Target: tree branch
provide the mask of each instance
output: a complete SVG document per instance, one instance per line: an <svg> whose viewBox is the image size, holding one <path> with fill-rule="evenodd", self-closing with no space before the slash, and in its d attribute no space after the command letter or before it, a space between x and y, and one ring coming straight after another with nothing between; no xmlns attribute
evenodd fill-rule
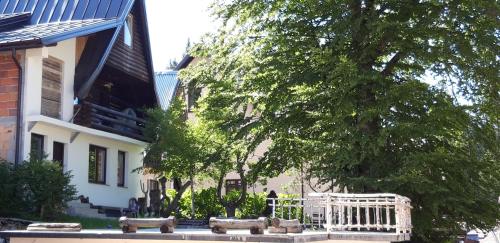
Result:
<svg viewBox="0 0 500 243"><path fill-rule="evenodd" d="M403 58L404 54L401 52L397 52L391 59L388 63L387 61L386 67L381 72L382 76L386 77L387 76L391 75L396 64Z"/></svg>

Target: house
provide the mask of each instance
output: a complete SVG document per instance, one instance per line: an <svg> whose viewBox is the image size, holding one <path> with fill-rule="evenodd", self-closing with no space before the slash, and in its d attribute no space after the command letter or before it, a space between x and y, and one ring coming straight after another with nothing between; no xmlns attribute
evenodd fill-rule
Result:
<svg viewBox="0 0 500 243"><path fill-rule="evenodd" d="M155 107L157 103L144 0L0 0L0 157L18 164L32 156L44 156L61 164L64 171L73 171L72 184L76 185L78 194L88 198L94 206L123 208L128 206L129 199L143 197L140 186L141 182L146 183L147 176L131 171L141 166L147 139L142 135L145 122L144 109ZM151 186L158 186L153 182Z"/></svg>
<svg viewBox="0 0 500 243"><path fill-rule="evenodd" d="M203 90L190 90L182 85L178 77L178 72L183 69L198 62L199 58L186 55L179 63L174 70L159 72L155 72L155 77L158 95L161 107L165 110L169 107L171 101L177 96L181 96L186 102L188 113L187 115L188 119L194 119L195 115L192 109L194 106L198 97L203 94ZM278 193L295 194L304 197L311 192L315 192L332 191L324 186L317 186L314 180L310 181L302 178L299 171L287 171L276 177L267 179L266 183L257 183L253 185L248 185L248 192L268 192L272 190ZM241 180L237 172L231 172L226 177L224 183L224 188L223 193L241 187ZM270 145L271 141L267 140L260 144L252 154L251 161L256 161L264 155ZM214 182L206 180L207 181L199 181L195 182L195 187L200 188L214 187L217 185ZM247 110L247 114L251 114L251 110Z"/></svg>

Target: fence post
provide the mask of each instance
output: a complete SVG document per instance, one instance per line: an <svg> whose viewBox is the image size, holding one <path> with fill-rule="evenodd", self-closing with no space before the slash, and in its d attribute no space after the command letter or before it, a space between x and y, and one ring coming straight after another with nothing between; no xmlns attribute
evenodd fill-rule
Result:
<svg viewBox="0 0 500 243"><path fill-rule="evenodd" d="M272 214L272 218L275 218L275 215L276 211L275 213L276 205L275 198L273 198L272 201L272 208L273 206Z"/></svg>
<svg viewBox="0 0 500 243"><path fill-rule="evenodd" d="M326 200L327 198L326 205L326 223L327 233L330 233L332 221L331 208L331 196L329 195L327 195Z"/></svg>

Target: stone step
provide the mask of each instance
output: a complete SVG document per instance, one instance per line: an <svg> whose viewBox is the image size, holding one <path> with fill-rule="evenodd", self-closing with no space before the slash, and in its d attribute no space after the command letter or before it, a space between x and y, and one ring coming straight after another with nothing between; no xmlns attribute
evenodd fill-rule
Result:
<svg viewBox="0 0 500 243"><path fill-rule="evenodd" d="M69 215L76 216L86 217L91 218L112 219L116 219L118 217L109 217L104 214L99 213L99 209L90 207L90 204L82 203L78 200L74 200L76 201L72 201L68 202L68 207L67 212Z"/></svg>

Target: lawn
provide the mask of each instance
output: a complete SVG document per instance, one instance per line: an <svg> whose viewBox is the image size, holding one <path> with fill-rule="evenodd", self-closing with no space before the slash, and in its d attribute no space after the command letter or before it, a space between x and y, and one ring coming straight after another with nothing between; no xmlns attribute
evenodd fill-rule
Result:
<svg viewBox="0 0 500 243"><path fill-rule="evenodd" d="M64 215L53 221L56 222L81 223L83 229L119 229L119 226L118 219L108 219L90 218L75 216Z"/></svg>
<svg viewBox="0 0 500 243"><path fill-rule="evenodd" d="M110 219L90 218L77 216L61 215L54 219L50 220L42 220L34 218L30 218L30 220L42 222L47 222L68 223L81 223L83 229L119 229L119 226L118 219Z"/></svg>

